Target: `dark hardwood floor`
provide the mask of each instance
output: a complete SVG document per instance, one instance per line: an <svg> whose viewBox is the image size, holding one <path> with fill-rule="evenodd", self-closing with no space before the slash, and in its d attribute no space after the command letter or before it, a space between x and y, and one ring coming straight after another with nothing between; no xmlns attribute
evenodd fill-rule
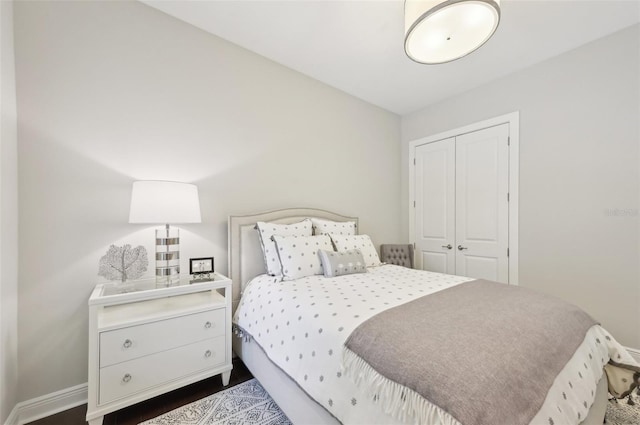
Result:
<svg viewBox="0 0 640 425"><path fill-rule="evenodd" d="M223 388L220 375L190 385L114 412L105 416L103 425L136 425L141 422L155 417L179 407L253 378L251 374L239 358L234 358L233 365L229 386ZM30 425L77 425L86 424L85 418L87 406L86 404L30 423Z"/></svg>

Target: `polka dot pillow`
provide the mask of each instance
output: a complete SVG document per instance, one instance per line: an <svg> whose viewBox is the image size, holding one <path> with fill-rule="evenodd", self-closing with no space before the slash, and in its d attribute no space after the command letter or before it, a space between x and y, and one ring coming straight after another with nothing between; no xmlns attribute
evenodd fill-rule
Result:
<svg viewBox="0 0 640 425"><path fill-rule="evenodd" d="M267 273L273 276L278 276L282 275L282 270L280 261L275 244L272 240L272 235L295 236L311 236L312 232L312 223L308 218L300 222L289 224L284 224L264 222L257 222L256 227L258 231Z"/></svg>
<svg viewBox="0 0 640 425"><path fill-rule="evenodd" d="M314 235L330 234L345 235L356 235L356 225L355 221L339 222L315 218L311 218L313 230Z"/></svg>
<svg viewBox="0 0 640 425"><path fill-rule="evenodd" d="M283 280L292 280L308 276L323 274L323 268L318 254L320 250L333 250L330 237L326 235L310 236L305 237L273 235L273 240L275 243L282 267Z"/></svg>
<svg viewBox="0 0 640 425"><path fill-rule="evenodd" d="M366 273L367 271L365 262L363 257L361 251L356 249L340 252L320 250L320 257L325 277L333 277L357 273Z"/></svg>
<svg viewBox="0 0 640 425"><path fill-rule="evenodd" d="M369 236L367 235L354 235L350 236L334 235L330 235L332 241L335 247L337 252L344 252L353 249L359 249L362 253L367 267L377 266L381 264L378 254Z"/></svg>

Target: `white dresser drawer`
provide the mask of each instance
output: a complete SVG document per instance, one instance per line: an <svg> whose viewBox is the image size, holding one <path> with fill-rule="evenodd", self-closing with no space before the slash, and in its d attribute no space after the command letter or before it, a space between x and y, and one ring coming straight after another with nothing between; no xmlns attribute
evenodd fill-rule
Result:
<svg viewBox="0 0 640 425"><path fill-rule="evenodd" d="M99 404L107 403L164 383L178 378L182 378L196 372L224 364L226 359L225 335L151 355L139 358L100 369Z"/></svg>
<svg viewBox="0 0 640 425"><path fill-rule="evenodd" d="M119 329L100 333L100 364L101 368L162 351L182 346L209 338L225 334L226 327L225 320L225 309L217 309L203 312Z"/></svg>

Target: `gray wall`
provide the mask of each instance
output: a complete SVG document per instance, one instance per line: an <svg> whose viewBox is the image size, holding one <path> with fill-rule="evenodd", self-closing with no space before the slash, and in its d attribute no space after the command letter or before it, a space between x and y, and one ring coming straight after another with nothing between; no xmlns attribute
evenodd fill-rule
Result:
<svg viewBox="0 0 640 425"><path fill-rule="evenodd" d="M582 307L603 324L622 344L640 349L639 201L640 185L639 175L640 59L640 26L637 25L487 85L402 118L402 202L403 234L408 234L408 146L410 141L518 110L520 114L520 190L519 221L520 285L559 296Z"/></svg>
<svg viewBox="0 0 640 425"><path fill-rule="evenodd" d="M17 401L17 295L18 249L18 193L16 115L16 97L13 38L13 1L0 1L0 76L0 108L1 112L0 131L0 423L4 423Z"/></svg>
<svg viewBox="0 0 640 425"><path fill-rule="evenodd" d="M24 400L87 382L87 299L97 280L97 262L111 243L143 244L153 253L153 227L127 224L131 183L139 179L166 179L197 183L200 191L203 224L181 226L182 270L186 270L188 257L214 255L217 271L227 272L227 215L298 206L322 208L361 218L361 231L370 234L376 244L398 241L400 233L400 118L172 18L137 2L20 2L15 5L17 87L18 99L20 241L19 320L19 400Z"/></svg>

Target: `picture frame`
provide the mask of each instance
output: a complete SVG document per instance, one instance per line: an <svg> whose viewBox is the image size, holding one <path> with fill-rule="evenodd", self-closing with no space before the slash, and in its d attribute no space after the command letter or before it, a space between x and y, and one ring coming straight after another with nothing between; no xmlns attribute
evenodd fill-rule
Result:
<svg viewBox="0 0 640 425"><path fill-rule="evenodd" d="M204 275L209 275L214 272L214 257L202 257L200 258L190 258L189 263L189 274L197 277L201 277Z"/></svg>

